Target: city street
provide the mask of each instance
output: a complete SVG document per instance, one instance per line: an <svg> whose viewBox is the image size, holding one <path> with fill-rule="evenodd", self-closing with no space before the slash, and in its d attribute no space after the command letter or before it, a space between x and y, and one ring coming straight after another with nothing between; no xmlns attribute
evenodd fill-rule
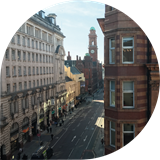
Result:
<svg viewBox="0 0 160 160"><path fill-rule="evenodd" d="M103 122L104 124L104 121L102 117L104 110L104 105L102 100L103 98L103 93L102 90L100 94L95 95L95 100L94 100L89 104L88 105L84 104L79 110L79 111L76 115L72 116L71 117L69 122L65 124L65 125L60 133L56 135L50 145L53 148L54 152L53 158L52 156L51 159L72 159L89 158L93 158L95 157L94 152L92 152L93 147L97 136L104 137L102 136L100 131L100 135L98 135L99 131L101 127L104 127Z"/></svg>

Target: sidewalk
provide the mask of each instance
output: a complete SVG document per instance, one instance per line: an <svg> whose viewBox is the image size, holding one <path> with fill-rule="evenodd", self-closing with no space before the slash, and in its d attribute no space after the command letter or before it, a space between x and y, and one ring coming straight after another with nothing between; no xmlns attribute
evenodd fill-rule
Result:
<svg viewBox="0 0 160 160"><path fill-rule="evenodd" d="M101 139L103 138L104 140L104 129L105 128L100 128L99 132L96 138L96 140L92 149L95 153L95 158L101 157L105 155L104 154L105 149L104 144L101 143ZM104 113L103 116L101 117L104 117ZM104 123L103 126L104 127Z"/></svg>
<svg viewBox="0 0 160 160"><path fill-rule="evenodd" d="M32 155L32 153L36 152L38 150L42 147L39 142L42 141L43 141L43 146L49 142L50 144L51 138L51 133L48 133L46 129L45 131L41 132L41 136L39 141L39 137L35 136L33 138L31 142L27 142L23 147L23 153L21 155L20 159L22 159L23 154L24 154L28 155L28 159L30 159ZM70 121L71 117L75 116L79 110L81 110L82 106L83 108L85 104L84 102L80 104L79 104L77 108L74 108L74 111L70 114L69 112L66 117L67 118L63 118L64 122L64 125L60 126L52 125L52 132L54 136L55 136L61 132L63 128L66 124L66 123ZM14 155L14 159L17 159L18 154L18 150L17 150L11 155Z"/></svg>

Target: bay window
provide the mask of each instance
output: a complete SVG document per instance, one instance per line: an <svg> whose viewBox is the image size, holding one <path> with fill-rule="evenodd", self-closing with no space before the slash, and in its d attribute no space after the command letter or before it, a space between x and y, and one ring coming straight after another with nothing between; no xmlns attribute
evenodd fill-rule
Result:
<svg viewBox="0 0 160 160"><path fill-rule="evenodd" d="M109 63L111 64L115 64L115 39L110 39L109 42Z"/></svg>
<svg viewBox="0 0 160 160"><path fill-rule="evenodd" d="M110 145L113 147L115 147L115 123L110 121Z"/></svg>

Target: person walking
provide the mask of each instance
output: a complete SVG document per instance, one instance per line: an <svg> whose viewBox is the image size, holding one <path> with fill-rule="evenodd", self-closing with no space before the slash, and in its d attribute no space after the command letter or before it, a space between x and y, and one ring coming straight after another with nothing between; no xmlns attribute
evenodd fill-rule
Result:
<svg viewBox="0 0 160 160"><path fill-rule="evenodd" d="M64 120L62 118L62 124L64 124Z"/></svg>
<svg viewBox="0 0 160 160"><path fill-rule="evenodd" d="M101 142L103 146L104 141L102 137Z"/></svg>
<svg viewBox="0 0 160 160"><path fill-rule="evenodd" d="M47 131L49 134L49 127L47 125Z"/></svg>
<svg viewBox="0 0 160 160"><path fill-rule="evenodd" d="M51 134L51 140L53 140L53 134Z"/></svg>
<svg viewBox="0 0 160 160"><path fill-rule="evenodd" d="M50 125L50 133L52 133L52 127Z"/></svg>

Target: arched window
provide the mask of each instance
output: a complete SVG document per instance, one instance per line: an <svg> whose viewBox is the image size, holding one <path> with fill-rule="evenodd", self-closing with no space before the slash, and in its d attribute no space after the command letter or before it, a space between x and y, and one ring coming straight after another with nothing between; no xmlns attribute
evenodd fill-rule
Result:
<svg viewBox="0 0 160 160"><path fill-rule="evenodd" d="M92 41L92 45L94 45L94 41Z"/></svg>

